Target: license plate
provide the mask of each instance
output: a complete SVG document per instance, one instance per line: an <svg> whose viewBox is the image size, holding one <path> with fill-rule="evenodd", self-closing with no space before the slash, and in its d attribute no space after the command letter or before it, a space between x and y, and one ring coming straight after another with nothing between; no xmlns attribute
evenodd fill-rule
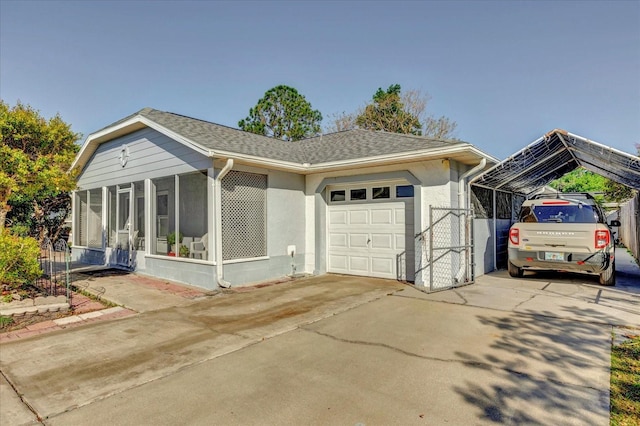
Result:
<svg viewBox="0 0 640 426"><path fill-rule="evenodd" d="M564 254L560 252L545 252L545 260L554 261L564 261Z"/></svg>

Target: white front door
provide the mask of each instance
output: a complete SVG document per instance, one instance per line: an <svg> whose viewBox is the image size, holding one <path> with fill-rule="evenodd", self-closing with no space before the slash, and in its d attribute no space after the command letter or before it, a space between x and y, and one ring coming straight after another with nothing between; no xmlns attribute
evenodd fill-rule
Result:
<svg viewBox="0 0 640 426"><path fill-rule="evenodd" d="M131 195L131 188L118 189L117 202L117 218L116 223L117 231L116 254L116 264L127 267L129 267L131 263L131 204L132 200Z"/></svg>
<svg viewBox="0 0 640 426"><path fill-rule="evenodd" d="M400 191L402 197L398 197L396 185L371 185L366 187L344 188L329 188L328 227L328 263L327 268L329 272L368 276L412 281L414 277L413 205L412 188L410 194ZM397 185L403 189L407 189L408 185Z"/></svg>

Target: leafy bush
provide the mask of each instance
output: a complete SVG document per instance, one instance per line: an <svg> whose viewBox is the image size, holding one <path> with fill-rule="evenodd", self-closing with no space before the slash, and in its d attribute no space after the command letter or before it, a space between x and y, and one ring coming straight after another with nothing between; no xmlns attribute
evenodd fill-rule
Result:
<svg viewBox="0 0 640 426"><path fill-rule="evenodd" d="M10 325L14 322L13 318L8 316L0 316L0 329L4 328Z"/></svg>
<svg viewBox="0 0 640 426"><path fill-rule="evenodd" d="M15 289L27 283L31 283L41 275L41 270L38 262L39 248L37 241L32 238L13 235L6 229L0 235L0 284L8 285Z"/></svg>

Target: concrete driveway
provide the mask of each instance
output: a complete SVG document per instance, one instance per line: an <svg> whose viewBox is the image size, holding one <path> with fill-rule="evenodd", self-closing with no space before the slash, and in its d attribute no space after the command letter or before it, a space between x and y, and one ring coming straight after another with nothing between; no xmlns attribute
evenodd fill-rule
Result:
<svg viewBox="0 0 640 426"><path fill-rule="evenodd" d="M12 391L12 386L45 424L248 424L304 423L309 424L608 424L610 345L614 326L639 326L640 271L630 266L631 285L608 289L573 277L534 277L519 281L499 274L484 276L477 284L431 295L393 281L328 275L234 294L223 294L129 317L0 345L0 370L10 383L0 382L1 399L0 424L26 424L37 421Z"/></svg>

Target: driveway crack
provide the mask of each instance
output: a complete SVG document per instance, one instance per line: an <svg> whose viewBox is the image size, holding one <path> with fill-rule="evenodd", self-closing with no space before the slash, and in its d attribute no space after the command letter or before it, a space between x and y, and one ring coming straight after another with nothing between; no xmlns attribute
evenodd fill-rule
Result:
<svg viewBox="0 0 640 426"><path fill-rule="evenodd" d="M516 311L519 308L524 304L534 299L537 295L538 294L532 294L528 299L524 300L513 307L512 311Z"/></svg>
<svg viewBox="0 0 640 426"><path fill-rule="evenodd" d="M2 375L7 383L12 388L16 395L20 400L27 408L30 411L36 416L37 422L44 425L43 420L36 410L24 399L22 394L18 390L13 383L1 369L0 371L0 375Z"/></svg>
<svg viewBox="0 0 640 426"><path fill-rule="evenodd" d="M549 382L558 385L600 391L602 390L596 387L577 384L543 376L540 377L512 369L499 367L483 362L470 360L456 359L448 359L418 354L388 344L361 340L347 339L330 334L304 327L298 329L343 343L355 345L367 346L385 348L404 355L424 360L436 361L448 363L455 363L490 371L500 371L515 375L529 380L541 382Z"/></svg>

